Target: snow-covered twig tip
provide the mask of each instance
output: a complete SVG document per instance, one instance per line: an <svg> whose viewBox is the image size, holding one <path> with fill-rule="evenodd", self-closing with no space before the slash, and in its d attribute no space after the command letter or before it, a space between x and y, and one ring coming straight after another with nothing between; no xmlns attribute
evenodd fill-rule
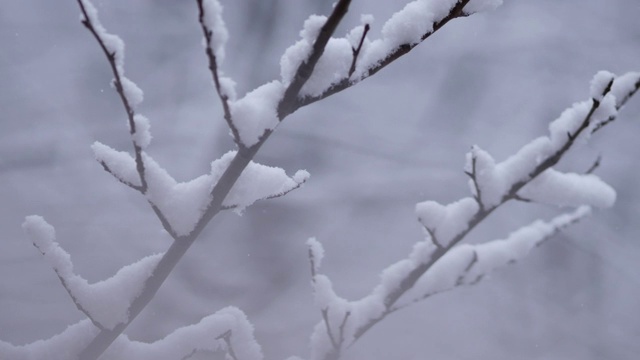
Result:
<svg viewBox="0 0 640 360"><path fill-rule="evenodd" d="M146 257L133 264L123 267L112 277L106 280L90 284L83 278L73 272L73 266L70 256L55 240L55 229L40 216L30 216L25 219L23 227L35 246L39 250L55 271L63 286L70 296L78 309L87 315L96 326L102 329L111 329L120 323L128 322L128 311L132 302L141 292L145 282L151 274L163 254L158 254Z"/></svg>
<svg viewBox="0 0 640 360"><path fill-rule="evenodd" d="M108 33L98 18L98 13L94 5L88 0L77 0L81 10L81 22L92 34L103 51L110 65L114 78L112 83L116 90L119 96L127 115L129 129L133 144L135 156L136 170L138 173L140 185L140 191L144 193L147 187L145 175L145 168L142 157L142 151L149 145L151 138L149 131L149 122L144 116L136 115L135 107L143 101L143 92L136 84L124 75L124 43L118 36Z"/></svg>
<svg viewBox="0 0 640 360"><path fill-rule="evenodd" d="M559 215L547 223L539 220L512 233L506 238L475 245L464 244L454 247L438 260L422 277L410 292L414 294L422 294L410 301L394 307L393 311L403 308L415 302L423 300L435 295L463 285L473 285L498 268L514 263L526 257L531 250L551 238L562 230L590 215L591 211L588 206L583 206L570 213Z"/></svg>

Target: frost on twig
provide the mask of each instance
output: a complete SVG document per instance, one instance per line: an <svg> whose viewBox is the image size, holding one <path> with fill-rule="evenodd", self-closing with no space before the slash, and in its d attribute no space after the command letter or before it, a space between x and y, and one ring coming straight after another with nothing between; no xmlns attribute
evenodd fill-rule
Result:
<svg viewBox="0 0 640 360"><path fill-rule="evenodd" d="M227 307L211 315L205 317L197 323L177 329L166 337L153 343L146 343L129 340L126 335L120 335L99 359L104 360L121 360L125 359L146 360L175 360L183 358L189 358L190 354L204 351L215 352L224 351L235 360L262 360L263 356L260 345L256 341L253 334L253 327L242 311L234 307ZM0 359L64 360L76 359L81 351L96 333L97 329L86 319L69 327L61 333L47 340L42 340L23 346L16 346L0 341Z"/></svg>
<svg viewBox="0 0 640 360"><path fill-rule="evenodd" d="M55 240L55 229L40 216L28 216L25 221L23 227L35 245L52 267L65 289L71 297L77 308L85 314L99 329L113 329L117 324L128 322L128 311L132 302L142 291L145 282L151 275L163 254L158 254L146 257L133 264L121 268L113 277L90 285L85 279L73 272L73 265L69 255Z"/></svg>

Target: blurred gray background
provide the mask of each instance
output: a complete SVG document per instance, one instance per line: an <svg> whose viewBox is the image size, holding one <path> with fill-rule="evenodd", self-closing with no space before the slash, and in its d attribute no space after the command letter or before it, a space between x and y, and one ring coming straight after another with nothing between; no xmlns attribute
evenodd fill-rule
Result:
<svg viewBox="0 0 640 360"><path fill-rule="evenodd" d="M414 203L429 199L447 203L469 194L462 168L468 147L477 143L501 161L531 139L546 133L547 124L574 102L587 99L590 77L603 68L619 74L640 68L640 3L636 0L508 0L499 10L453 21L410 54L358 86L295 113L279 128L257 157L259 162L288 170L307 169L313 176L303 188L283 198L253 205L241 217L229 212L216 218L127 333L132 340L154 341L229 304L247 312L268 360L308 354L308 337L320 316L311 294L305 240L316 235L328 251L323 266L341 296L356 300L376 285L381 269L405 256L423 234L413 212ZM25 215L40 214L56 227L59 242L71 255L77 271L92 282L107 278L122 266L167 248L171 242L141 196L113 180L94 160L89 147L96 139L120 150L131 149L123 110L109 84L112 75L95 41L80 23L76 1L25 0L0 3L0 339L19 345L50 337L83 318L20 227ZM392 316L376 327L345 355L345 359L636 359L640 350L640 188L640 98L635 98L613 124L559 166L563 170L585 171L601 153L604 159L597 173L618 190L618 203L551 240L522 262L498 272L479 285L444 294ZM126 40L126 74L146 92L139 112L151 118L154 140L148 152L178 180L185 181L209 171L209 163L232 147L206 67L195 1L161 0L95 0L104 26ZM222 70L237 81L239 95L279 76L279 57L297 38L303 22L310 13L329 14L332 0L247 0L222 2L231 36ZM472 233L469 242L497 239L537 218L549 219L562 209L510 203ZM337 35L357 25L362 12L376 16L370 36L377 37L384 21L406 1L384 1L355 1Z"/></svg>

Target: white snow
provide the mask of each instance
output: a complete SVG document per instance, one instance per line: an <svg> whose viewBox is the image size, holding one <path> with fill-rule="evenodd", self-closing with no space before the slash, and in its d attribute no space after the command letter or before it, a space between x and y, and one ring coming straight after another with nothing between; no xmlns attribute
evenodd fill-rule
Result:
<svg viewBox="0 0 640 360"><path fill-rule="evenodd" d="M83 278L73 272L73 266L69 254L61 248L55 240L55 229L39 216L28 216L24 222L23 227L36 247L40 250L61 280L65 288L78 306L88 313L91 318L105 328L112 329L117 325L128 321L128 311L132 302L142 291L145 282L151 275L162 255L158 254L146 257L133 264L123 267L112 277L106 280L90 284Z"/></svg>
<svg viewBox="0 0 640 360"><path fill-rule="evenodd" d="M148 187L146 195L148 200L160 209L175 232L180 236L189 234L193 229L205 210L210 201L211 196L210 193L214 183L211 175L203 175L187 182L178 183L174 179L147 154L143 154L143 158L145 166L145 173Z"/></svg>
<svg viewBox="0 0 640 360"><path fill-rule="evenodd" d="M267 130L273 130L279 123L277 112L277 107L279 102L283 96L285 88L281 82L277 81L273 81L257 88L245 95L243 98L229 103L234 125L238 130L241 142L248 147L255 145Z"/></svg>
<svg viewBox="0 0 640 360"><path fill-rule="evenodd" d="M162 339L152 343L146 343L129 340L126 336L120 336L99 359L104 360L118 360L125 359L148 360L170 360L183 359L194 350L216 351L221 350L226 350L227 346L223 336L228 332L230 343L237 358L245 360L259 360L263 359L262 351L253 334L253 327L242 311L235 307L228 307L206 317L196 324L183 327L176 330Z"/></svg>
<svg viewBox="0 0 640 360"><path fill-rule="evenodd" d="M348 34L346 38L330 38L321 57L315 66L314 71L301 90L300 95L305 96L318 96L333 84L347 77L353 57L352 46L357 46L363 31L363 26L358 26ZM313 45L321 28L328 19L324 16L312 15L305 21L303 29L300 33L301 39L285 51L280 61L282 82L287 85L292 81L298 68L309 57Z"/></svg>
<svg viewBox="0 0 640 360"><path fill-rule="evenodd" d="M615 78L614 74L608 71L599 71L593 78L590 85L590 96L594 99L600 101L605 94L604 93L609 84Z"/></svg>
<svg viewBox="0 0 640 360"><path fill-rule="evenodd" d="M134 114L135 133L132 135L134 143L143 149L147 148L151 141L152 137L150 133L150 122L144 115Z"/></svg>
<svg viewBox="0 0 640 360"><path fill-rule="evenodd" d="M143 101L144 97L143 91L132 81L126 77L121 74L120 78L123 88L123 92L129 104L134 108L138 105Z"/></svg>
<svg viewBox="0 0 640 360"><path fill-rule="evenodd" d="M85 19L81 14L81 20L86 20L90 21L99 37L102 41L109 52L109 53L114 54L116 67L117 72L122 76L124 73L124 41L116 35L108 33L99 20L98 13L94 5L88 0L80 0L86 10L88 19Z"/></svg>
<svg viewBox="0 0 640 360"><path fill-rule="evenodd" d="M283 195L303 184L311 176L308 172L304 170L297 171L292 178L288 177L283 169L276 167L265 166L254 162L250 162L238 179L224 201L223 205L231 207L235 207L235 212L241 212L256 201L270 197ZM227 154L236 155L234 151Z"/></svg>
<svg viewBox="0 0 640 360"><path fill-rule="evenodd" d="M280 61L282 83L288 85L292 81L296 71L300 64L307 59L310 54L314 42L319 33L321 28L327 20L327 17L313 14L304 23L303 28L300 32L301 39L286 49Z"/></svg>
<svg viewBox="0 0 640 360"><path fill-rule="evenodd" d="M610 93L616 98L616 105L618 109L627 98L634 89L638 89L640 86L640 72L629 72L625 74L617 77L614 82L611 89Z"/></svg>
<svg viewBox="0 0 640 360"><path fill-rule="evenodd" d="M98 329L92 324L90 320L86 319L66 328L63 332L45 340L39 340L32 343L21 346L16 346L0 340L0 359L15 360L64 360L75 359L82 349L97 335Z"/></svg>
<svg viewBox="0 0 640 360"><path fill-rule="evenodd" d="M216 57L217 64L219 65L223 62L225 55L225 45L228 40L229 36L227 29L222 16L223 8L221 4L216 0L203 0L204 18L203 18L205 26L212 31L211 41L210 41L209 45L212 49Z"/></svg>
<svg viewBox="0 0 640 360"><path fill-rule="evenodd" d="M93 142L95 143L91 146L97 161L106 165L114 176L119 180L135 186L140 186L141 184L139 175L136 169L136 163L132 156L126 152L116 150L99 142Z"/></svg>
<svg viewBox="0 0 640 360"><path fill-rule="evenodd" d="M222 94L226 96L230 101L235 101L237 98L237 94L235 89L236 87L236 82L232 79L228 77L223 76L219 76L219 80ZM219 69L219 73L221 73L220 71Z"/></svg>
<svg viewBox="0 0 640 360"><path fill-rule="evenodd" d="M616 193L614 189L595 175L591 174L562 173L553 169L548 169L523 187L518 194L524 198L540 203L562 206L576 206L587 205L602 208L610 207L614 204L616 197Z"/></svg>
<svg viewBox="0 0 640 360"><path fill-rule="evenodd" d="M324 249L321 243L315 238L309 238L307 241L307 246L309 247L310 257L313 262L313 269L314 273L318 273L321 266L322 261L324 257Z"/></svg>
<svg viewBox="0 0 640 360"><path fill-rule="evenodd" d="M231 151L211 163L211 174L203 175L187 182L178 182L162 168L147 154L143 154L148 187L146 195L149 201L158 207L163 213L177 235L182 236L191 232L211 201L211 191L236 155L236 151ZM238 213L258 200L284 194L298 187L309 178L309 174L303 170L298 171L293 179L288 177L283 169L261 165L251 161L245 169L223 202L223 206L235 208Z"/></svg>
<svg viewBox="0 0 640 360"><path fill-rule="evenodd" d="M495 269L526 257L531 250L564 228L582 219L590 214L590 208L586 206L581 206L571 213L561 215L548 222L538 220L527 226L525 226L510 234L504 239L496 240L474 246L477 256L477 261L464 277L468 281L473 281L479 276L483 276L488 274Z"/></svg>
<svg viewBox="0 0 640 360"><path fill-rule="evenodd" d="M244 360L263 360L262 349L254 338L252 325L241 310L234 307L227 307L211 315L205 317L195 324L179 328L164 338L152 343L146 343L129 340L126 335L120 335L99 359L104 360L121 360L125 359L148 360L169 360L184 359L195 350L208 351L228 351L224 336L228 333L230 343L237 358ZM17 346L0 341L0 358L15 360L64 360L75 359L84 348L97 334L98 329L88 320L84 320L69 327L60 334L46 340L40 340L24 346Z"/></svg>
<svg viewBox="0 0 640 360"><path fill-rule="evenodd" d="M430 231L435 234L436 240L441 246L447 246L454 237L459 234L467 228L470 221L475 216L479 209L477 202L472 198L467 197L445 206L433 201L427 201L416 204L416 213L420 222Z"/></svg>
<svg viewBox="0 0 640 360"><path fill-rule="evenodd" d="M590 214L590 207L583 206L571 213L561 215L548 222L538 220L529 225L525 226L510 234L507 238L476 245L464 244L456 246L439 259L419 280L409 294L410 302L441 292L446 291L463 284L470 284L489 274L493 270L524 258L534 248L562 229Z"/></svg>
<svg viewBox="0 0 640 360"><path fill-rule="evenodd" d="M549 125L550 136L538 137L522 147L518 152L500 163L496 163L492 156L477 146L473 147L467 158L465 169L468 173L473 173L473 162L475 159L475 178L480 191L480 197L483 205L488 208L498 205L504 198L515 184L529 180L530 176L539 165L562 148L570 140L569 136L575 136L577 131L583 124L593 105L593 100L576 103L570 108L563 111L561 115ZM565 192L563 197L558 199L557 205L577 205L578 199L582 199L589 204L600 207L608 207L615 197L615 193L605 183L595 181L593 177L582 178L578 176L569 176L562 179L564 185L560 186L558 182L558 177L553 177L555 186L566 189L574 185L566 182L570 179L583 182L575 183L576 190L569 193ZM592 129L603 121L616 114L616 99L612 93L601 98L599 106L590 118L590 127L580 133L577 143L584 143L589 139ZM600 72L592 82L592 92L597 91L608 75ZM470 180L469 184L473 194L477 195L474 183ZM591 191L598 189L596 193L586 197L586 192ZM549 194L546 200L540 200L545 202L553 200ZM546 186L551 186L548 179L539 183L545 182ZM535 192L532 186L530 191Z"/></svg>

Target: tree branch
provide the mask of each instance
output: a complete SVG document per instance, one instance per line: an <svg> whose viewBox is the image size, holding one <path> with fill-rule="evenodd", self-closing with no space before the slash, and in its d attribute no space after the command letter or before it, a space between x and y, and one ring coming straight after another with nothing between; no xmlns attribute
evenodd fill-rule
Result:
<svg viewBox="0 0 640 360"><path fill-rule="evenodd" d="M415 48L420 43L407 43L401 45L391 52L381 61L373 65L364 71L362 76L356 79L352 79L348 77L343 79L330 87L324 92L317 96L309 96L302 98L291 112L297 110L298 108L306 106L345 90L358 83L372 76L401 57L405 55ZM447 16L433 24L433 29L427 32L421 36L421 41L426 40L450 21L457 18L469 16L463 10L470 0L460 0L452 7Z"/></svg>
<svg viewBox="0 0 640 360"><path fill-rule="evenodd" d="M313 45L312 51L307 59L300 64L291 82L285 92L283 98L280 102L277 109L279 120L283 119L300 107L298 97L301 90L312 74L317 63L322 55L327 44L337 27L348 10L351 0L339 0L330 16L322 27Z"/></svg>
<svg viewBox="0 0 640 360"><path fill-rule="evenodd" d="M95 25L90 12L95 12L95 9L88 10L88 6L94 7L89 3L85 4L84 0L77 0L84 18L81 22L91 33L94 37L103 51L108 61L114 77L113 83L122 103L127 115L135 156L136 168L140 177L141 187L139 191L145 194L147 187L147 183L145 175L145 169L142 157L142 147L132 138L136 132L136 125L134 119L135 111L125 93L123 83L123 75L118 67L116 63L116 53L109 50L101 34L96 27L103 27L97 23Z"/></svg>
<svg viewBox="0 0 640 360"><path fill-rule="evenodd" d="M235 143L240 147L244 147L240 139L239 132L233 121L230 109L228 95L222 91L219 75L217 58L211 46L211 41L213 33L213 30L208 27L204 21L205 11L203 3L203 0L196 0L197 2L199 13L198 18L205 40L205 50L208 60L208 67L211 73L214 82L215 88L222 105L224 113L224 117L231 131Z"/></svg>

